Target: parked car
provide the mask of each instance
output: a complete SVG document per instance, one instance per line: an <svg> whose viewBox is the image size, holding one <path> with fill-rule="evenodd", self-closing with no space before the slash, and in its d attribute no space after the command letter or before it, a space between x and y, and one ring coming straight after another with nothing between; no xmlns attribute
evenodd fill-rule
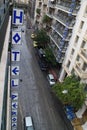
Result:
<svg viewBox="0 0 87 130"><path fill-rule="evenodd" d="M38 41L33 41L33 45L34 49L36 47L38 47L37 42Z"/></svg>
<svg viewBox="0 0 87 130"><path fill-rule="evenodd" d="M49 68L49 73L53 75L56 82L57 80L58 82L58 77L56 71L55 70L51 68L50 70Z"/></svg>
<svg viewBox="0 0 87 130"><path fill-rule="evenodd" d="M24 130L34 130L34 125L33 124L32 117L30 116L28 116L24 118Z"/></svg>
<svg viewBox="0 0 87 130"><path fill-rule="evenodd" d="M56 83L53 75L52 74L48 74L47 77L48 81L50 85L51 86L52 86Z"/></svg>
<svg viewBox="0 0 87 130"><path fill-rule="evenodd" d="M38 51L38 54L40 58L44 58L45 56L45 52L41 47Z"/></svg>
<svg viewBox="0 0 87 130"><path fill-rule="evenodd" d="M48 67L47 63L43 60L39 60L38 62L40 67L42 71L46 71L48 68Z"/></svg>
<svg viewBox="0 0 87 130"><path fill-rule="evenodd" d="M33 40L36 36L36 34L32 33L31 36L31 37Z"/></svg>

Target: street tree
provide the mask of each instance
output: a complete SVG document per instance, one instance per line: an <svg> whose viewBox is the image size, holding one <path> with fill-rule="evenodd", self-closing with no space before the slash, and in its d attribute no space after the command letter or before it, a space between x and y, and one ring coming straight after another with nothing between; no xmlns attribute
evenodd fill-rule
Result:
<svg viewBox="0 0 87 130"><path fill-rule="evenodd" d="M50 16L44 15L42 19L42 24L44 29L48 32L52 29L51 28L52 18L48 17Z"/></svg>
<svg viewBox="0 0 87 130"><path fill-rule="evenodd" d="M56 59L55 56L54 56L52 51L51 48L47 47L46 49L45 47L45 51L46 59L50 66L54 66L53 67L57 65Z"/></svg>
<svg viewBox="0 0 87 130"><path fill-rule="evenodd" d="M42 21L43 23L47 23L50 24L52 20L51 18L46 15L44 15Z"/></svg>
<svg viewBox="0 0 87 130"><path fill-rule="evenodd" d="M36 34L37 35L34 40L37 41L38 46L42 46L40 47L45 48L49 42L49 37L46 32L45 30L41 29L42 30L38 30Z"/></svg>
<svg viewBox="0 0 87 130"><path fill-rule="evenodd" d="M56 83L53 88L53 91L63 104L65 104L72 105L75 109L76 110L77 110L82 107L83 104L85 100L86 94L85 90L84 92L84 87L85 85L80 83L80 82L76 76L75 75L71 75L71 76L66 77L64 81L65 82L60 83Z"/></svg>

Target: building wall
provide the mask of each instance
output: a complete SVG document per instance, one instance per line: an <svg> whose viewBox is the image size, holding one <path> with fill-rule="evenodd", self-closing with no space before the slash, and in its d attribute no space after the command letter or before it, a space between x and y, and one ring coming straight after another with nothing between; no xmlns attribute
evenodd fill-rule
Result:
<svg viewBox="0 0 87 130"><path fill-rule="evenodd" d="M73 32L71 39L69 43L69 46L66 53L65 58L65 59L62 66L63 66L60 76L59 80L62 81L64 81L62 80L66 77L64 76L71 75L72 71L73 72L82 80L80 81L87 83L87 1L83 0L81 2L80 10L76 19L76 23L74 27Z"/></svg>
<svg viewBox="0 0 87 130"><path fill-rule="evenodd" d="M47 8L47 16L51 18L52 19L51 30L49 35L50 37L50 46L52 47L53 51L54 54L58 63L62 64L63 61L65 56L65 53L69 44L70 39L72 35L73 26L74 26L76 19L76 17L80 7L80 0L76 1L70 0L71 1L63 0L49 0L47 6L48 10Z"/></svg>
<svg viewBox="0 0 87 130"><path fill-rule="evenodd" d="M34 22L39 29L42 27L43 27L42 22L43 18L47 11L47 4L48 0L36 0L35 10L34 21ZM40 13L37 13L37 9L40 10Z"/></svg>
<svg viewBox="0 0 87 130"><path fill-rule="evenodd" d="M1 57L3 46L5 35L7 26L9 14L9 10L7 9L9 9L9 5L7 5L6 8L2 8L3 11L0 12L1 16L0 29L0 38L1 36L0 41L0 59ZM1 5L4 6L4 4ZM2 14L2 12L3 12L3 13ZM4 35L3 36L3 34L4 34Z"/></svg>
<svg viewBox="0 0 87 130"><path fill-rule="evenodd" d="M8 105L7 101L8 102L7 98L8 88L8 47L9 43L10 31L11 22L11 18L9 18L9 1L5 1L3 0L2 6L0 8L0 14L2 14L0 18L1 18L0 25L0 73L1 71L0 78L0 130L6 130L7 118L7 103Z"/></svg>

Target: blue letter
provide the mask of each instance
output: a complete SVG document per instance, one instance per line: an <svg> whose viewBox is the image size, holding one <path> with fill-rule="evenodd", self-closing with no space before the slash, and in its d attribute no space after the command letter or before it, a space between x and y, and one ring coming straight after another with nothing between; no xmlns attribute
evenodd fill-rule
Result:
<svg viewBox="0 0 87 130"><path fill-rule="evenodd" d="M16 20L19 19L19 24L22 23L23 16L23 12L21 11L20 10L20 14L21 15L17 16L17 10L14 10L13 15L14 15L13 18L13 23L17 24Z"/></svg>

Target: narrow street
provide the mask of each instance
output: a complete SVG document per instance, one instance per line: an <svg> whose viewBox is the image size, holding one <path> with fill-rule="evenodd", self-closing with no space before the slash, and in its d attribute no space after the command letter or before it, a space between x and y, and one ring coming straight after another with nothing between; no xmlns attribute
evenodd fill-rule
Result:
<svg viewBox="0 0 87 130"><path fill-rule="evenodd" d="M23 125L24 125L23 120L25 116L32 116L34 124L35 130L73 130L71 125L69 121L67 119L63 112L59 102L58 101L56 102L56 101L51 92L50 89L46 76L46 74L41 71L39 67L34 49L32 43L33 42L30 36L32 32L32 29L27 29L27 33L26 30L27 27L25 25L25 30L26 31L22 32L22 44L20 48L21 53L20 70L20 80L18 92L19 94L19 101L18 120L18 130L24 130ZM58 104L56 106L56 103Z"/></svg>

